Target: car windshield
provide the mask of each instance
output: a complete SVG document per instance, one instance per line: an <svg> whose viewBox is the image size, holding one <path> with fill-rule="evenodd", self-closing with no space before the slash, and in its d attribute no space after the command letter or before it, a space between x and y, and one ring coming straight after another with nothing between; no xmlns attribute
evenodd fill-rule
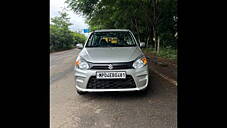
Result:
<svg viewBox="0 0 227 128"><path fill-rule="evenodd" d="M117 32L94 32L90 37L86 45L86 47L132 47L136 46L136 44L135 40L134 40L129 32L115 31Z"/></svg>

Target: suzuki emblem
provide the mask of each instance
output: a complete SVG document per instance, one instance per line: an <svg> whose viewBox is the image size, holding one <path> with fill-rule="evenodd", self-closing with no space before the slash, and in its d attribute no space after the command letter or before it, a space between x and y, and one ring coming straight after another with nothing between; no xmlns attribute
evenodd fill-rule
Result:
<svg viewBox="0 0 227 128"><path fill-rule="evenodd" d="M109 64L108 67L111 71L113 68L112 64Z"/></svg>

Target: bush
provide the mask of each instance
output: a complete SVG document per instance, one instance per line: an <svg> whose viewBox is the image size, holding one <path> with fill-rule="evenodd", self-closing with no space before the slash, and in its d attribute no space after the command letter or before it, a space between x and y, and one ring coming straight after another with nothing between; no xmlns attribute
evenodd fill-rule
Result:
<svg viewBox="0 0 227 128"><path fill-rule="evenodd" d="M65 50L69 49L74 48L74 46L78 43L84 43L86 41L86 37L82 34L81 34L74 32L73 32L69 30L60 28L53 25L51 25L50 28L50 52Z"/></svg>
<svg viewBox="0 0 227 128"><path fill-rule="evenodd" d="M156 54L160 57L161 57L169 59L176 59L177 57L177 50L170 47L166 47L168 48L161 48L159 52L159 54Z"/></svg>
<svg viewBox="0 0 227 128"><path fill-rule="evenodd" d="M176 60L177 58L177 50L169 46L169 47L164 48L160 48L160 50L158 54L156 53L154 48L148 48L142 50L146 53L151 53L159 57L165 58L168 59Z"/></svg>

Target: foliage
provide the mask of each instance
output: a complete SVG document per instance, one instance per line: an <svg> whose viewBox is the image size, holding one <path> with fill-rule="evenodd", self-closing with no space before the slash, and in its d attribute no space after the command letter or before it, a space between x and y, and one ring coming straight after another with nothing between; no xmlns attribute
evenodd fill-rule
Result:
<svg viewBox="0 0 227 128"><path fill-rule="evenodd" d="M73 42L74 46L78 43L80 43L84 44L87 38L86 39L85 35L78 33L74 32L72 33L73 37L74 43Z"/></svg>
<svg viewBox="0 0 227 128"><path fill-rule="evenodd" d="M177 17L176 12L176 0L67 0L68 6L74 11L78 13L81 12L86 16L87 21L86 21L89 25L91 30L102 29L116 29L114 28L123 29L130 29L135 35L138 41L146 42L147 46L157 47L157 41L159 37L162 47L170 46L176 48L176 39L174 35L177 33L176 26L176 20L174 20L174 17Z"/></svg>
<svg viewBox="0 0 227 128"><path fill-rule="evenodd" d="M159 30L161 41L161 45L162 47L166 47L171 46L172 48L176 48L177 46L176 47L177 37L176 39L175 35L177 31L177 19L176 12L177 14L176 4L177 6L176 0L164 0L166 1L162 4L162 8L166 8L162 10L161 21L159 25Z"/></svg>
<svg viewBox="0 0 227 128"><path fill-rule="evenodd" d="M50 25L50 50L51 52L56 51L64 50L69 49L74 47L76 43L84 43L86 39L86 37L82 34L76 33L69 30L69 26L72 24L69 21L68 14L65 12L60 12L60 16L55 17L51 19L51 20L53 24Z"/></svg>
<svg viewBox="0 0 227 128"><path fill-rule="evenodd" d="M158 54L156 53L154 48L146 48L142 50L146 53L151 53L159 57L166 58L167 59L176 60L177 58L177 50L173 48L171 48L170 46L165 48L160 48L160 52Z"/></svg>

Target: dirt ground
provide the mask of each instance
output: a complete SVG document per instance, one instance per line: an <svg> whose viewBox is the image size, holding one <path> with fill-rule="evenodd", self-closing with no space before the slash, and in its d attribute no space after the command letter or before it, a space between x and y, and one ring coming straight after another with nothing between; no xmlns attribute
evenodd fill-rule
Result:
<svg viewBox="0 0 227 128"><path fill-rule="evenodd" d="M149 53L145 53L145 54L147 57L149 61L149 63L151 70L155 70L171 79L174 79L172 80L177 81L177 60L171 60L155 56L154 54Z"/></svg>

